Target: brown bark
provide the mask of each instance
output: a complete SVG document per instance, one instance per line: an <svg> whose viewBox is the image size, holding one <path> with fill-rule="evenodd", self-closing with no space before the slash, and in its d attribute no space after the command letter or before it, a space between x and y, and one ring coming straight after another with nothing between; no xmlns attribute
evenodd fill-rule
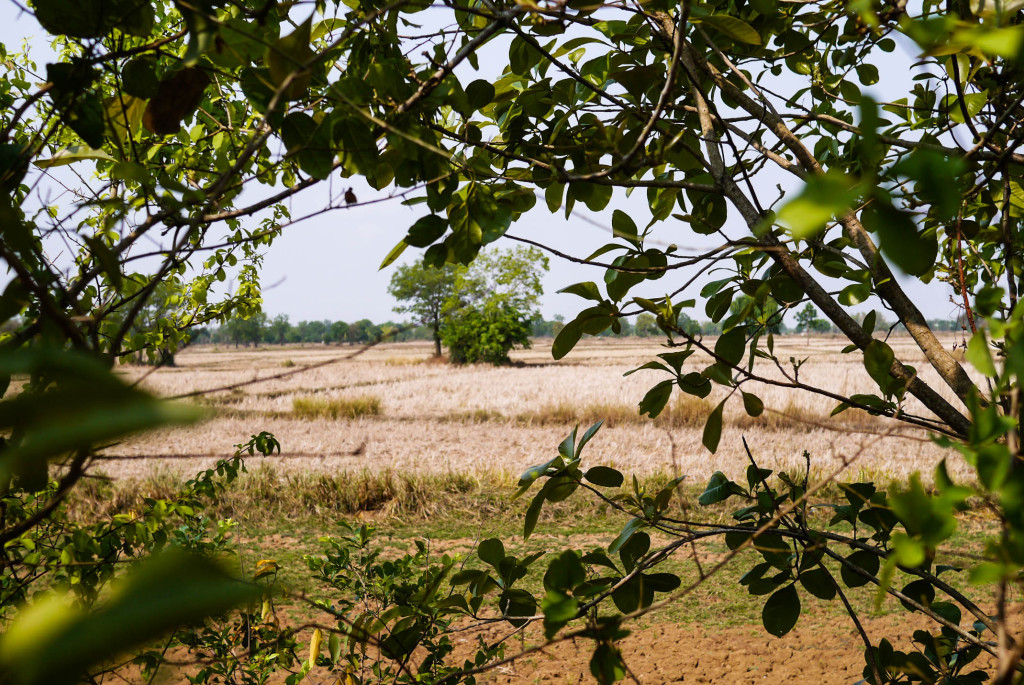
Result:
<svg viewBox="0 0 1024 685"><path fill-rule="evenodd" d="M863 226L852 211L839 218L849 239L854 243L871 270L876 292L890 305L933 367L947 385L964 401L975 386L963 368L937 339L919 310L900 287ZM821 173L821 166L813 155L774 112L753 100L687 44L685 55L695 74L697 67L705 73L745 111L759 118L794 155L807 173ZM846 332L845 327L829 315L835 324ZM745 215L748 225L753 225Z"/></svg>
<svg viewBox="0 0 1024 685"><path fill-rule="evenodd" d="M763 218L725 169L707 99L696 83L697 66L701 59L688 43L682 55L682 62L691 79L691 88L702 126L709 166L715 182L740 213L746 223L752 230L760 224ZM854 344L864 350L873 338L820 285L802 266L785 245L769 232L759 239L766 252L803 290L808 297ZM900 361L894 361L889 374L905 382L907 390L958 433L966 435L970 421L925 383L915 376ZM818 164L779 119L752 101L744 94L719 75L704 62L700 67L718 81L730 85L730 93L742 106L741 97L758 109L760 115L774 118L776 123L772 130L780 130L779 135L788 135L813 163ZM941 350L958 368L959 366L945 350ZM880 257L876 260L887 270ZM935 340L929 328L927 332ZM941 354L935 357L941 362ZM915 322L911 315L911 326Z"/></svg>

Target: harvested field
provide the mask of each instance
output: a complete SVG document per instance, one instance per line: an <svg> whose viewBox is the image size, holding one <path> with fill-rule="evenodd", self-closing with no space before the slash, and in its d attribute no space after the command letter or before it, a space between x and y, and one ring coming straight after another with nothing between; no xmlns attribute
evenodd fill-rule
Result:
<svg viewBox="0 0 1024 685"><path fill-rule="evenodd" d="M197 425L152 433L113 446L101 468L116 481L95 480L75 505L80 513L104 515L137 507L141 493L173 492L177 483L235 451L233 445L260 431L271 431L283 445L281 455L248 458L250 472L215 501L213 513L240 522L239 551L245 559L276 558L284 570L283 583L317 594L300 559L319 550L318 537L337 533L338 521L378 521L385 556L397 556L415 539L474 563L480 537L498 536L516 553L551 552L577 545L605 546L621 529L622 519L591 497L547 505L537 535L522 540L524 501L512 499L514 477L527 467L548 460L574 424L607 423L587 448L586 462L615 466L653 485L685 473L678 506L694 500L714 470L740 480L749 462L743 438L761 466L775 470L810 470L813 479L872 480L884 484L918 470L929 481L934 467L944 457L954 478L970 477L957 452L940 449L923 430L853 409L830 419L836 399L772 385L784 372L759 359L756 369L766 382L742 386L762 399L766 410L760 417L748 417L739 396L728 399L720 448L713 456L700 444L705 418L726 395L719 387L704 401L678 392L656 421L638 415L638 401L666 375L652 370L623 376L666 350L653 341L585 340L566 360L552 362L548 341L514 354L514 365L455 367L432 359L430 343L383 344L366 350L353 347L190 348L177 356L177 367L154 370L125 366L123 372L158 394L205 406L209 418ZM738 584L751 559L741 559L700 585L689 550L667 564L694 588L669 606L634 623L621 646L636 683L856 683L864 666L863 643L838 604L807 600L797 629L783 638L770 637L760 625L763 598L751 596ZM874 388L858 354L843 355L839 339L792 337L776 339L778 358L799 363L799 381L842 394L871 393ZM594 644L582 639L549 646L480 676L483 683L591 683L588 662ZM873 587L849 591L871 639L894 638L898 648L909 649L912 631L929 622L904 614L894 599L875 606ZM907 337L890 341L897 355L956 406L960 406ZM978 554L987 521L964 521L957 548ZM542 642L540 628L532 627L508 643L511 654ZM456 656L470 655L480 634L475 629L455 632ZM706 564L726 559L727 548L714 542L699 552ZM295 626L311 620L301 605L289 604L281 609ZM723 503L704 510L710 521L731 521L731 509ZM495 641L509 634L506 624L491 624L482 635ZM709 360L694 354L684 368L702 370ZM905 412L928 416L914 400L907 401ZM822 499L841 497L835 487L819 492ZM831 515L826 505L815 516Z"/></svg>
<svg viewBox="0 0 1024 685"><path fill-rule="evenodd" d="M198 426L162 431L126 441L112 449L104 470L113 477L146 476L156 469L188 475L233 451L233 445L264 429L277 435L284 450L271 463L279 472L331 472L371 469L422 472L516 472L547 459L574 424L605 420L607 425L588 449L588 462L610 464L629 471L682 473L699 482L718 469L736 477L747 464L741 436L764 467L805 469L804 450L810 454L812 472L826 475L848 462L848 475L888 480L920 469L926 476L941 458L949 457L951 473L965 475L956 455L935 446L923 431L853 410L829 421L834 399L764 384L746 383L743 389L761 396L767 410L759 419L746 416L739 397L732 397L725 407L725 428L718 453L711 456L700 443L704 418L724 394L718 387L705 402L677 392L672 404L656 422L637 415L637 404L648 388L666 376L653 370L622 376L664 350L656 342L587 340L563 361L552 362L547 340L514 355L514 367L455 367L433 361L429 343L383 344L365 351L350 347L190 348L177 356L178 366L154 371L126 366L124 372L163 396L193 395L189 400L209 407L210 418ZM806 360L799 369L799 381L848 394L871 391L872 385L857 354L843 355L839 339L787 337L775 343L780 359ZM920 375L952 401L952 393L936 379L909 337L892 340L898 358L919 368ZM782 372L760 359L757 367L767 380L782 379ZM684 368L699 371L708 361L694 354ZM911 397L905 411L926 415Z"/></svg>

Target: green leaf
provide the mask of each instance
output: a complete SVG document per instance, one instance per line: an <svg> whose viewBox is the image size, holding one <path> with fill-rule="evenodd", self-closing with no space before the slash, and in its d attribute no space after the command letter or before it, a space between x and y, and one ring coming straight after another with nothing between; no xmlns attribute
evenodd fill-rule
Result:
<svg viewBox="0 0 1024 685"><path fill-rule="evenodd" d="M626 669L620 649L611 644L602 642L597 645L589 663L590 672L599 685L610 685L623 679L626 673Z"/></svg>
<svg viewBox="0 0 1024 685"><path fill-rule="evenodd" d="M827 600L833 599L837 593L837 589L833 580L829 573L825 569L819 568L815 568L810 570L802 572L799 577L800 584L812 595L820 599Z"/></svg>
<svg viewBox="0 0 1024 685"><path fill-rule="evenodd" d="M923 579L919 579L908 584L902 589L902 593L910 599L925 607L930 607L935 598L935 589L933 585L929 580ZM905 601L901 600L901 604L909 611L916 611L918 610Z"/></svg>
<svg viewBox="0 0 1024 685"><path fill-rule="evenodd" d="M29 160L32 155L27 147L22 144L0 144L0 191L4 191L9 195L17 189L26 174Z"/></svg>
<svg viewBox="0 0 1024 685"><path fill-rule="evenodd" d="M534 497L529 506L525 515L524 526L524 539L528 539L534 530L536 526L542 506L547 497L548 483L543 486Z"/></svg>
<svg viewBox="0 0 1024 685"><path fill-rule="evenodd" d="M649 552L651 544L651 539L649 535L642 531L634 533L621 547L618 551L621 563L626 572L630 573L636 568L637 562Z"/></svg>
<svg viewBox="0 0 1024 685"><path fill-rule="evenodd" d="M466 86L465 91L469 105L472 109L477 110L484 108L493 101L496 92L494 86L488 81L481 78L470 83Z"/></svg>
<svg viewBox="0 0 1024 685"><path fill-rule="evenodd" d="M864 364L868 373L882 389L888 386L890 373L895 357L893 350L884 341L873 339L864 350Z"/></svg>
<svg viewBox="0 0 1024 685"><path fill-rule="evenodd" d="M496 568L506 556L504 546L501 540L495 538L491 538L483 541L479 544L477 552L480 559L486 563Z"/></svg>
<svg viewBox="0 0 1024 685"><path fill-rule="evenodd" d="M171 548L143 561L114 586L111 593L93 611L83 612L61 596L37 597L8 627L0 644L0 669L21 685L44 685L77 681L89 666L103 663L139 645L144 645L180 626L195 623L207 616L220 614L241 603L258 599L261 589L232 578L211 560Z"/></svg>
<svg viewBox="0 0 1024 685"><path fill-rule="evenodd" d="M124 91L128 94L139 98L148 99L156 96L159 89L159 81L156 72L157 61L152 57L144 56L131 59L121 68L121 80Z"/></svg>
<svg viewBox="0 0 1024 685"><path fill-rule="evenodd" d="M308 89L312 74L308 70L300 71L300 67L310 60L315 55L310 46L312 15L290 34L280 38L267 48L266 59L272 84L275 89L281 89L287 80L283 93L284 99L293 100L303 97Z"/></svg>
<svg viewBox="0 0 1024 685"><path fill-rule="evenodd" d="M994 378L998 375L990 353L989 346L986 335L983 329L976 332L971 338L968 343L966 351L966 359L979 371L987 377Z"/></svg>
<svg viewBox="0 0 1024 685"><path fill-rule="evenodd" d="M613 211L612 222L613 234L630 242L639 246L638 229L632 218L622 210L617 209Z"/></svg>
<svg viewBox="0 0 1024 685"><path fill-rule="evenodd" d="M954 40L977 49L987 54L1013 59L1017 58L1024 43L1024 31L1020 25L997 27L990 24L983 24L962 28L954 33ZM1007 15L1011 14L1010 10L1005 10Z"/></svg>
<svg viewBox="0 0 1024 685"><path fill-rule="evenodd" d="M126 33L133 35L146 36L152 31L153 19L153 7L147 0L76 0L72 2L65 0L34 0L33 5L37 21L48 31L53 34L81 38L100 38L116 26Z"/></svg>
<svg viewBox="0 0 1024 685"><path fill-rule="evenodd" d="M595 466L585 472L584 478L590 482L601 487L609 487L611 488L620 487L624 481L623 474L617 470L609 467L601 466Z"/></svg>
<svg viewBox="0 0 1024 685"><path fill-rule="evenodd" d="M112 251L101 238L90 236L82 236L88 246L91 254L101 266L111 285L116 289L120 290L122 283L121 265L117 258Z"/></svg>
<svg viewBox="0 0 1024 685"><path fill-rule="evenodd" d="M871 294L871 287L870 283L856 283L844 287L840 293L838 298L841 304L847 306L851 306L859 304L867 300Z"/></svg>
<svg viewBox="0 0 1024 685"><path fill-rule="evenodd" d="M333 168L334 154L329 119L319 124L314 118L304 112L293 112L286 117L281 127L281 136L287 147L288 154L295 157L301 169L314 178L324 180L329 176Z"/></svg>
<svg viewBox="0 0 1024 685"><path fill-rule="evenodd" d="M862 325L862 329L866 334L871 335L875 328L877 315L875 310L872 310L865 316Z"/></svg>
<svg viewBox="0 0 1024 685"><path fill-rule="evenodd" d="M563 501L573 494L579 488L579 480L575 477L562 475L553 477L548 481L546 489L547 491L546 500L552 502L559 502Z"/></svg>
<svg viewBox="0 0 1024 685"><path fill-rule="evenodd" d="M578 430L578 424L576 424L571 431L558 446L558 454L566 460L571 460L574 458L576 437Z"/></svg>
<svg viewBox="0 0 1024 685"><path fill-rule="evenodd" d="M657 573L653 574L643 574L644 584L657 592L670 592L675 590L681 586L681 580L679 576L671 573Z"/></svg>
<svg viewBox="0 0 1024 685"><path fill-rule="evenodd" d="M53 386L45 391L22 392L0 403L0 431L16 430L22 437L20 441L11 441L0 454L0 493L5 489L12 475L32 473L43 480L31 483L33 490L45 487L45 465L48 461L137 432L171 424L186 424L200 419L203 414L196 408L163 401L129 385L96 360L83 354L41 346L0 352L0 376L23 374L53 380Z"/></svg>
<svg viewBox="0 0 1024 685"><path fill-rule="evenodd" d="M443 217L431 214L420 218L409 228L408 233L404 241L408 245L419 248L424 248L430 246L443 236L448 228L448 221Z"/></svg>
<svg viewBox="0 0 1024 685"><path fill-rule="evenodd" d="M93 92L80 93L74 98L73 105L61 112L61 120L70 128L89 146L93 148L99 148L103 146L105 129L104 112L102 102L98 94Z"/></svg>
<svg viewBox="0 0 1024 685"><path fill-rule="evenodd" d="M746 346L746 338L747 326L739 326L720 336L716 342L715 349L715 355L720 358L726 363L732 366L738 365L742 359Z"/></svg>
<svg viewBox="0 0 1024 685"><path fill-rule="evenodd" d="M754 45L762 45L762 39L756 30L745 22L735 17L725 14L717 14L700 18L700 22L712 27L724 35L736 41Z"/></svg>
<svg viewBox="0 0 1024 685"><path fill-rule="evenodd" d="M502 593L499 598L499 608L503 615L515 628L526 624L531 617L537 612L537 602L533 595L526 590L518 589L510 589Z"/></svg>
<svg viewBox="0 0 1024 685"><path fill-rule="evenodd" d="M791 584L773 593L767 601L762 611L762 622L766 631L777 637L781 637L791 631L796 624L801 612L801 606L799 596L796 589L795 584Z"/></svg>
<svg viewBox="0 0 1024 685"><path fill-rule="evenodd" d="M710 393L712 388L711 383L708 379L699 373L695 372L691 372L682 376L681 378L677 380L677 385L686 393L702 398L706 398Z"/></svg>
<svg viewBox="0 0 1024 685"><path fill-rule="evenodd" d="M892 167L893 175L909 178L916 181L919 194L933 205L932 212L944 220L952 218L960 209L963 190L961 186L960 179L965 170L965 162L958 156L949 157L938 151L923 148L914 151Z"/></svg>
<svg viewBox="0 0 1024 685"><path fill-rule="evenodd" d="M575 618L578 611L578 601L573 597L560 592L548 592L543 599L541 605L544 616L545 638L550 639L569 621Z"/></svg>
<svg viewBox="0 0 1024 685"><path fill-rule="evenodd" d="M579 459L583 449L588 442L593 438L600 429L604 422L603 419L590 426L585 432L576 446L573 457L578 460Z"/></svg>
<svg viewBox="0 0 1024 685"><path fill-rule="evenodd" d="M217 36L218 24L213 17L208 16L212 11L207 2L201 1L194 6L190 4L184 5L175 3L185 20L189 34L189 43L183 58L184 66L191 67L198 65L201 57L212 47Z"/></svg>
<svg viewBox="0 0 1024 685"><path fill-rule="evenodd" d="M576 319L565 324L554 340L552 346L552 356L555 360L559 360L565 357L575 346L579 341L582 335L582 329Z"/></svg>
<svg viewBox="0 0 1024 685"><path fill-rule="evenodd" d="M708 417L706 421L702 435L702 444L712 453L716 452L721 437L724 406L724 400L718 404Z"/></svg>
<svg viewBox="0 0 1024 685"><path fill-rule="evenodd" d="M861 218L865 227L879 235L881 252L895 265L910 275L921 276L928 272L934 264L937 256L938 244L934 231L919 231L911 215L882 200L877 200L862 211Z"/></svg>
<svg viewBox="0 0 1024 685"><path fill-rule="evenodd" d="M588 281L571 285L556 292L561 293L573 294L583 298L600 302L603 299L597 286L594 282Z"/></svg>
<svg viewBox="0 0 1024 685"><path fill-rule="evenodd" d="M708 506L725 500L735 494L743 494L744 492L740 486L729 480L721 471L716 471L711 477L707 486L698 499L699 504L703 506Z"/></svg>
<svg viewBox="0 0 1024 685"><path fill-rule="evenodd" d="M545 189L545 202L550 212L554 213L561 207L563 195L565 189L565 185L560 183L553 183ZM592 256L587 259L595 259Z"/></svg>
<svg viewBox="0 0 1024 685"><path fill-rule="evenodd" d="M616 553L625 545L636 532L648 524L642 519L636 518L632 518L624 527L618 536L609 544L608 551L611 553Z"/></svg>
<svg viewBox="0 0 1024 685"><path fill-rule="evenodd" d="M509 50L509 67L513 74L524 75L531 68L533 61L533 50L525 40L519 36L515 36L512 41Z"/></svg>
<svg viewBox="0 0 1024 685"><path fill-rule="evenodd" d="M647 590L644 586L643 579L639 575L632 578L622 585L616 588L612 594L612 599L615 606L619 611L626 614L631 613L644 606L644 594L649 593L653 599L653 591Z"/></svg>
<svg viewBox="0 0 1024 685"><path fill-rule="evenodd" d="M671 397L674 383L670 379L659 383L649 390L639 404L639 411L640 415L647 414L652 420L661 414Z"/></svg>
<svg viewBox="0 0 1024 685"><path fill-rule="evenodd" d="M846 559L850 563L860 568L870 575L877 575L880 565L880 560L878 556L867 551L863 550L852 552ZM872 581L848 567L844 564L841 568L840 574L844 584L851 588L860 587L867 584Z"/></svg>
<svg viewBox="0 0 1024 685"><path fill-rule="evenodd" d="M543 583L546 590L568 592L586 580L586 571L578 555L573 550L566 550L551 561L543 578Z"/></svg>
<svg viewBox="0 0 1024 685"><path fill-rule="evenodd" d="M409 245L403 238L391 251L390 251L379 266L379 271L389 266L397 260Z"/></svg>
<svg viewBox="0 0 1024 685"><path fill-rule="evenodd" d="M523 489L512 498L517 498L527 488L541 476L545 474L555 461L561 458L557 457L543 464L531 467L522 474L518 482L518 486Z"/></svg>
<svg viewBox="0 0 1024 685"><path fill-rule="evenodd" d="M976 93L964 93L962 100L964 104L962 108L957 95L953 94L946 96L944 103L948 109L950 119L959 124L965 124L965 119L963 113L964 107L972 119L977 116L988 102L988 91L984 90Z"/></svg>
<svg viewBox="0 0 1024 685"><path fill-rule="evenodd" d="M892 493L889 498L890 507L910 535L918 536L926 543L937 544L945 540L955 531L957 524L951 502L941 496L932 496L924 489L918 473L913 473L910 478L906 488ZM1007 452L1006 469L1010 466Z"/></svg>
<svg viewBox="0 0 1024 685"><path fill-rule="evenodd" d="M758 417L763 413L764 407L763 402L755 395L741 391L744 408L747 414L752 417Z"/></svg>
<svg viewBox="0 0 1024 685"><path fill-rule="evenodd" d="M787 227L795 239L805 239L818 234L833 217L845 213L859 196L859 188L853 180L841 174L832 173L821 175L814 175L809 177L804 188L799 195L782 206L777 213L778 222Z"/></svg>
<svg viewBox="0 0 1024 685"><path fill-rule="evenodd" d="M50 159L34 160L33 164L39 168L48 168L71 164L78 161L87 160L93 160L116 161L106 151L99 149L94 149L87 146L70 146L57 152Z"/></svg>

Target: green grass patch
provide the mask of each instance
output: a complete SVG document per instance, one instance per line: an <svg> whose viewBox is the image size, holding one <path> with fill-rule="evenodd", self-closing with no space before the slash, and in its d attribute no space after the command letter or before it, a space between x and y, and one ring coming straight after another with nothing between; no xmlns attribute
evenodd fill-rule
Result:
<svg viewBox="0 0 1024 685"><path fill-rule="evenodd" d="M524 513L538 486L514 500L516 476L505 472L424 474L363 470L333 474L285 473L262 463L228 486L207 509L208 515L236 520L237 549L244 573L260 559L276 559L281 567L280 581L289 588L327 599L331 591L317 586L305 565L304 556L321 554L320 537L345 535L343 524L368 523L376 528L375 543L385 558L395 558L413 550L416 539L424 541L435 555L454 554L465 560L465 568L484 568L475 551L479 542L490 537L502 540L508 553L521 557L537 552L545 553L518 586L539 594L548 561L564 549L606 549L630 518L589 492L580 491L562 502L546 502L534 535L523 540ZM751 595L738 580L763 558L750 549L716 568L730 553L720 536L681 547L654 570L679 575L684 587L696 587L639 624L673 622L702 624L705 628L743 626L760 631L761 612L767 597ZM108 482L94 479L72 493L71 510L82 516L107 515L136 508L143 495L161 497L175 492L176 480L166 473L143 481ZM969 567L995 528L994 522L977 510L962 514L959 528L934 563ZM735 523L731 513L744 504L736 498L706 508L695 504L704 484L683 484L666 515L672 518L714 525ZM821 601L801 590L802 622L832 630L848 621L840 601ZM846 590L850 600L863 616L905 615L899 603L888 597L875 609L875 585ZM837 505L846 500L835 486L823 489L808 512L808 525L825 528ZM984 606L993 599L987 588L971 588L966 572L950 571L942 578ZM667 473L644 476L640 484L650 490L660 489L670 478ZM652 550L665 545L674 538L652 529ZM898 571L892 585L900 589L914 578ZM289 609L296 623L303 618L304 608L297 604ZM839 565L826 560L826 566L838 577Z"/></svg>

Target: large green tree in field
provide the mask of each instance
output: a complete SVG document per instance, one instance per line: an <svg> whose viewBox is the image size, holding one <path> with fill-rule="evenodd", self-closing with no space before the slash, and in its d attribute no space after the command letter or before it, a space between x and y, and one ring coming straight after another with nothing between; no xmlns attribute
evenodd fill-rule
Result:
<svg viewBox="0 0 1024 685"><path fill-rule="evenodd" d="M469 268L455 271L450 295L442 305L440 335L449 350L450 361L460 364L482 362L501 364L510 362L509 353L515 347L529 348L533 321L539 317L538 303L543 291L541 280L548 267L548 260L539 249L519 246L511 250L486 252L477 257Z"/></svg>
<svg viewBox="0 0 1024 685"><path fill-rule="evenodd" d="M442 317L445 305L453 295L456 278L466 268L447 264L433 268L424 266L420 261L411 264L398 266L391 278L388 291L398 302L409 302L395 307L395 312L413 314L414 320L432 330L435 352L435 356L440 357L442 353L441 342L441 333Z"/></svg>
<svg viewBox="0 0 1024 685"><path fill-rule="evenodd" d="M0 679L33 683L77 676L139 641L254 594L196 557L165 556L130 577L120 594L103 591L118 569L107 552L125 544L96 531L62 535L61 502L120 435L196 418L193 411L160 403L110 373L115 362L156 346L171 352L193 326L259 312L262 251L292 222L360 202L338 179L360 177L373 193L402 199L423 212L384 264L410 246L424 248L427 265L467 264L498 239L520 240L512 226L529 213L589 211L613 231L606 246L556 255L594 267L600 277L565 288L586 302L555 339L554 356L640 312L653 314L671 349L642 368L661 377L639 404L653 418L677 391L705 397L718 388L702 437L709 451L717 450L727 401L760 415L757 383L797 389L929 432L975 469L975 481L953 484L940 466L928 491L916 479L883 492L866 483L842 485L847 500L830 526L811 529L807 500L824 485L788 475L777 483L755 465L740 484L717 473L699 503L743 499L734 526L689 519L671 509L672 487L650 494L637 487L609 500L627 523L605 554L564 553L548 563L541 597L512 586L528 565L487 540L478 554L494 570L459 576L442 603L443 575L422 580L422 597L383 651L403 666L416 647L432 643L443 615L476 615L488 593L514 627L541 615L546 639L587 638L595 644L591 671L601 683L625 677L616 643L627 621L650 610L680 579L655 567L688 544L723 536L734 553L752 546L765 559L744 578L753 595L766 595L764 627L779 636L794 627L806 595L842 601L865 644L865 677L871 682L977 682L968 665L980 651L996 656L990 679L1005 684L1020 679L1024 637L1008 618L1024 564L1024 472L1019 434L1024 345L1021 305L1022 36L1020 2L874 2L741 0L618 2L468 0L326 3L37 0L28 7L54 40L58 58L42 66L4 44L0 92L0 255L10 275L0 299L0 375L28 382L2 383L0 470L0 621ZM772 301L783 310L812 304L841 332L876 388L850 397L799 378L798 363L774 357L774 337L754 315ZM541 485L525 516L530 535L544 502L622 485L622 473L581 463L590 432L562 444L555 459L523 475L522 490ZM992 615L946 581L932 559L957 526L953 513L970 501L982 501L996 516L983 552L960 562L996 603ZM865 632L843 592L862 583L875 585L936 624L906 653ZM969 323L968 367L934 335L905 279L951 287ZM868 317L858 322L853 307L875 303L905 327L919 349L920 369L898 357ZM78 603L58 630L33 632L55 609L39 601L22 615L17 603L54 584L79 588ZM451 682L487 666L488 652L478 664L447 670L441 654L416 677ZM865 92L886 73L912 70L914 82L884 101ZM721 326L722 336L708 342L679 324L695 307ZM156 297L176 302L163 325L141 330L136 324ZM337 619L337 628L363 644L379 639L365 627ZM129 607L139 606L147 628L128 635L116 626L137 625ZM672 537L662 548L651 548L650 528ZM81 564L103 570L82 587ZM154 587L169 602L139 605ZM313 656L306 666L347 670ZM624 198L628 192L646 199L643 212ZM255 435L248 450L273 448ZM163 545L161 535L132 555Z"/></svg>
<svg viewBox="0 0 1024 685"><path fill-rule="evenodd" d="M436 357L442 355L442 342L449 347L450 361L458 364L480 362L502 363L509 361L508 352L516 346L530 347L531 321L539 314L537 307L542 293L541 277L548 267L548 260L537 248L519 248L481 255L469 268L456 264L427 265L421 261L398 266L391 277L388 292L401 303L394 308L396 312L413 314L414 320L432 330Z"/></svg>

